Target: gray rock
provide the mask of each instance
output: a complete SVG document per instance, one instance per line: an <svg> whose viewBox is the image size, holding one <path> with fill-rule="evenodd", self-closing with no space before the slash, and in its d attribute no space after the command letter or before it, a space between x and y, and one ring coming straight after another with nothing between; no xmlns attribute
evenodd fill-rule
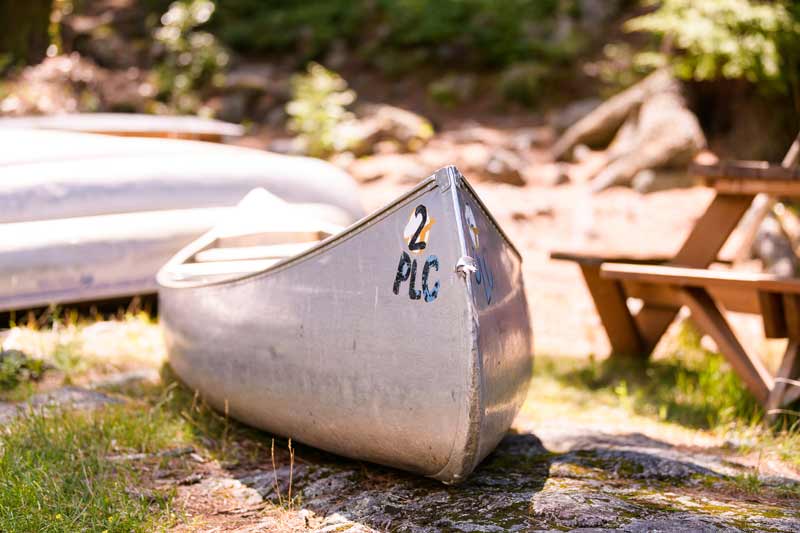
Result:
<svg viewBox="0 0 800 533"><path fill-rule="evenodd" d="M601 104L602 100L598 98L588 98L575 101L553 114L550 119L550 123L557 133L561 133L587 115Z"/></svg>
<svg viewBox="0 0 800 533"><path fill-rule="evenodd" d="M95 409L110 404L120 404L121 400L102 393L77 387L68 386L52 391L34 395L25 402L19 403L10 403L0 402L0 423L7 423L30 410L47 410L63 408L67 409L86 410Z"/></svg>
<svg viewBox="0 0 800 533"><path fill-rule="evenodd" d="M139 369L113 374L94 381L90 385L91 389L114 388L119 388L131 386L144 383L156 383L160 378L158 370L151 368L144 369Z"/></svg>
<svg viewBox="0 0 800 533"><path fill-rule="evenodd" d="M247 116L249 103L251 99L251 95L246 92L231 92L220 97L220 108L218 114L218 119L229 122L239 123Z"/></svg>
<svg viewBox="0 0 800 533"><path fill-rule="evenodd" d="M430 122L425 117L404 109L384 104L361 104L355 110L357 118L356 135L361 141L356 149L357 155L366 155L374 152L374 146L381 141L393 141L404 151L417 151L433 136L433 128Z"/></svg>
<svg viewBox="0 0 800 533"><path fill-rule="evenodd" d="M761 530L794 531L798 512L789 508L782 516L775 508L742 501L741 506L714 505L714 513L703 510L711 507L706 498L691 492L681 494L681 487L699 476L714 476L722 482L725 477L706 466L717 464L704 454L685 454L667 443L639 434L615 435L584 430L570 436L563 428L558 439L564 442L565 453L553 454L532 433L510 434L462 485L446 486L429 479L365 463L355 463L316 452L311 458L298 450L304 461L294 469L293 484L307 512L324 518L316 532L346 531L354 532L391 531L421 533L446 531L463 532L537 531L628 532L659 531L669 532ZM289 470L286 465L250 472L238 480L265 498L272 498L276 474L281 492L287 489Z"/></svg>
<svg viewBox="0 0 800 533"><path fill-rule="evenodd" d="M638 519L634 520L625 526L623 531L633 533L684 533L688 532L705 533L730 532L741 531L740 529L714 523L714 521L686 513L676 513L668 518L648 519Z"/></svg>
<svg viewBox="0 0 800 533"><path fill-rule="evenodd" d="M605 494L570 490L559 487L559 490L542 492L535 495L531 507L532 515L548 524L563 528L590 528L613 527L623 521L621 517L641 513L641 509L618 498Z"/></svg>
<svg viewBox="0 0 800 533"><path fill-rule="evenodd" d="M514 153L507 150L494 150L485 165L484 174L489 181L499 182L522 187L525 183L522 172L525 166L525 161Z"/></svg>

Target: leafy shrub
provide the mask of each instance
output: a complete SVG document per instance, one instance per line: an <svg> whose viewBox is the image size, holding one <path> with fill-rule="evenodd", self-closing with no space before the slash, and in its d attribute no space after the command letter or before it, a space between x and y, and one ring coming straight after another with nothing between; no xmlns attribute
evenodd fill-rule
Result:
<svg viewBox="0 0 800 533"><path fill-rule="evenodd" d="M512 65L502 73L499 83L500 92L506 100L528 106L534 105L543 91L543 82L549 73L547 68L539 63L531 62L525 62Z"/></svg>
<svg viewBox="0 0 800 533"><path fill-rule="evenodd" d="M291 81L292 100L287 104L287 112L290 117L288 127L303 144L305 152L315 157L325 157L337 152L345 151L355 145L358 140L353 133L354 115L347 110L347 106L355 101L356 95L354 91L348 88L346 81L337 74L316 63L310 63L305 73L295 75Z"/></svg>
<svg viewBox="0 0 800 533"><path fill-rule="evenodd" d="M626 30L652 33L665 44L674 48L678 53L648 51L639 55L638 62L653 66L671 64L679 77L698 81L722 78L743 79L764 86L785 88L787 82L796 87L800 57L800 24L797 6L790 7L784 2L763 3L752 0L663 0L653 12L630 20L626 25Z"/></svg>
<svg viewBox="0 0 800 533"><path fill-rule="evenodd" d="M310 58L322 53L336 38L351 39L363 30L363 23L367 15L369 2L362 0L306 0L299 2L292 0L227 0L219 3L218 12L214 25L222 39L230 46L245 53L286 52L304 51L305 58Z"/></svg>
<svg viewBox="0 0 800 533"><path fill-rule="evenodd" d="M6 351L0 351L0 390L11 390L17 387L21 383L40 379L44 371L44 362L38 359L33 359L26 356L23 352L16 350L10 350Z"/></svg>
<svg viewBox="0 0 800 533"><path fill-rule="evenodd" d="M450 73L430 83L427 88L427 93L431 100L445 107L454 107L457 105L465 103L471 99L475 94L477 81L475 77L467 74L463 74L459 75Z"/></svg>
<svg viewBox="0 0 800 533"><path fill-rule="evenodd" d="M154 32L154 38L163 47L163 53L156 68L159 96L180 112L194 112L199 105L196 91L220 82L221 71L228 63L228 56L211 33L196 29L209 21L216 7L211 0L180 0L172 3L167 11L161 18L161 26Z"/></svg>
<svg viewBox="0 0 800 533"><path fill-rule="evenodd" d="M391 72L402 72L426 63L450 64L455 61L466 66L503 66L519 61L535 59L557 60L575 53L571 47L564 47L556 24L558 15L570 16L565 7L574 3L557 0L507 0L503 2L492 0L306 0L302 2L287 0L227 0L220 3L214 25L222 40L232 47L246 53L301 53L298 59L303 61L323 55L332 43L337 40L346 42L374 64Z"/></svg>

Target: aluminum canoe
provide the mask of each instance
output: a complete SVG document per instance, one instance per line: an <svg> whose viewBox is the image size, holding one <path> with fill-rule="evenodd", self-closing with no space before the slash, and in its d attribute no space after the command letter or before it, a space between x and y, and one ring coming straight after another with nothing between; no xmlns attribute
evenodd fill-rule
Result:
<svg viewBox="0 0 800 533"><path fill-rule="evenodd" d="M209 233L176 255L159 273L159 307L171 366L180 378L215 407L248 424L341 455L400 468L453 484L464 480L506 433L526 394L532 367L532 336L522 276L520 255L455 167L445 167L388 206L341 231L302 219L298 228L290 212L277 206L269 210L272 221L234 232L235 225ZM276 219L285 227L272 232L264 229Z"/></svg>
<svg viewBox="0 0 800 533"><path fill-rule="evenodd" d="M0 128L53 130L62 131L94 133L131 137L158 137L199 140L215 142L221 142L228 137L241 137L245 129L237 124L191 116L165 116L123 113L65 113L50 115L0 118Z"/></svg>
<svg viewBox="0 0 800 533"><path fill-rule="evenodd" d="M242 196L255 187L263 187L302 210L311 211L328 220L348 225L364 215L353 178L332 164L310 158L279 155L251 149L186 140L122 138L101 135L5 128L0 129L0 220L0 311L156 293L156 273L175 253L225 219Z"/></svg>

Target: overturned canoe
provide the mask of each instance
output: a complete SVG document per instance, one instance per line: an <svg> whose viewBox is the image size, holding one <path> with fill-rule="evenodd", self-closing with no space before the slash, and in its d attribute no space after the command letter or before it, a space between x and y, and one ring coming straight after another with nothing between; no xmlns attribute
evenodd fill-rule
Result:
<svg viewBox="0 0 800 533"><path fill-rule="evenodd" d="M211 405L249 424L341 455L406 469L450 483L461 482L504 436L524 398L531 371L531 335L519 255L455 167L442 169L395 202L342 231L308 219L293 217L290 211L273 205L269 219L260 221L252 204L238 220L212 231L183 250L159 272L160 315L172 368L189 386L198 390Z"/></svg>
<svg viewBox="0 0 800 533"><path fill-rule="evenodd" d="M158 210L233 206L252 188L263 187L288 202L336 206L351 222L364 215L355 183L349 175L334 165L314 158L282 155L248 148L177 139L124 138L90 134L0 128L0 223L17 222Z"/></svg>
<svg viewBox="0 0 800 533"><path fill-rule="evenodd" d="M62 131L94 133L121 136L144 137L156 137L199 140L215 142L221 142L227 137L241 137L245 129L237 124L191 116L168 116L122 113L65 113L52 115L0 118L0 128L57 130Z"/></svg>
<svg viewBox="0 0 800 533"><path fill-rule="evenodd" d="M156 271L179 250L231 215L229 211L247 192L256 187L264 187L302 211L339 224L348 224L364 216L355 183L344 171L329 163L311 158L286 156L250 149L193 141L123 138L77 133L6 129L0 129L0 227L0 311L156 293Z"/></svg>

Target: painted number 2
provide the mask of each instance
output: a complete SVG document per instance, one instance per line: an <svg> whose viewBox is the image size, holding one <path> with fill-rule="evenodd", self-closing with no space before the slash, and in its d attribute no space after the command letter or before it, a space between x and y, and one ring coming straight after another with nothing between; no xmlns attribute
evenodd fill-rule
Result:
<svg viewBox="0 0 800 533"><path fill-rule="evenodd" d="M429 280L431 270L439 271L439 261L436 255L428 255L421 268L421 288L417 289L418 262L407 251L402 251L395 275L392 288L394 294L399 295L401 284L408 282L408 295L411 300L418 300L422 299L426 302L432 302L437 298L440 286L439 281L435 281L431 287ZM420 204L415 207L403 232L403 236L409 251L413 254L418 254L427 248L430 230L435 221L433 217L429 216L426 205Z"/></svg>
<svg viewBox="0 0 800 533"><path fill-rule="evenodd" d="M426 229L426 225L428 221L427 208L423 205L418 205L410 222L419 218L419 222L417 227L408 243L409 250L414 251L420 251L426 249L426 241L427 235L422 235L422 232ZM421 238L422 236L422 240L418 240Z"/></svg>

